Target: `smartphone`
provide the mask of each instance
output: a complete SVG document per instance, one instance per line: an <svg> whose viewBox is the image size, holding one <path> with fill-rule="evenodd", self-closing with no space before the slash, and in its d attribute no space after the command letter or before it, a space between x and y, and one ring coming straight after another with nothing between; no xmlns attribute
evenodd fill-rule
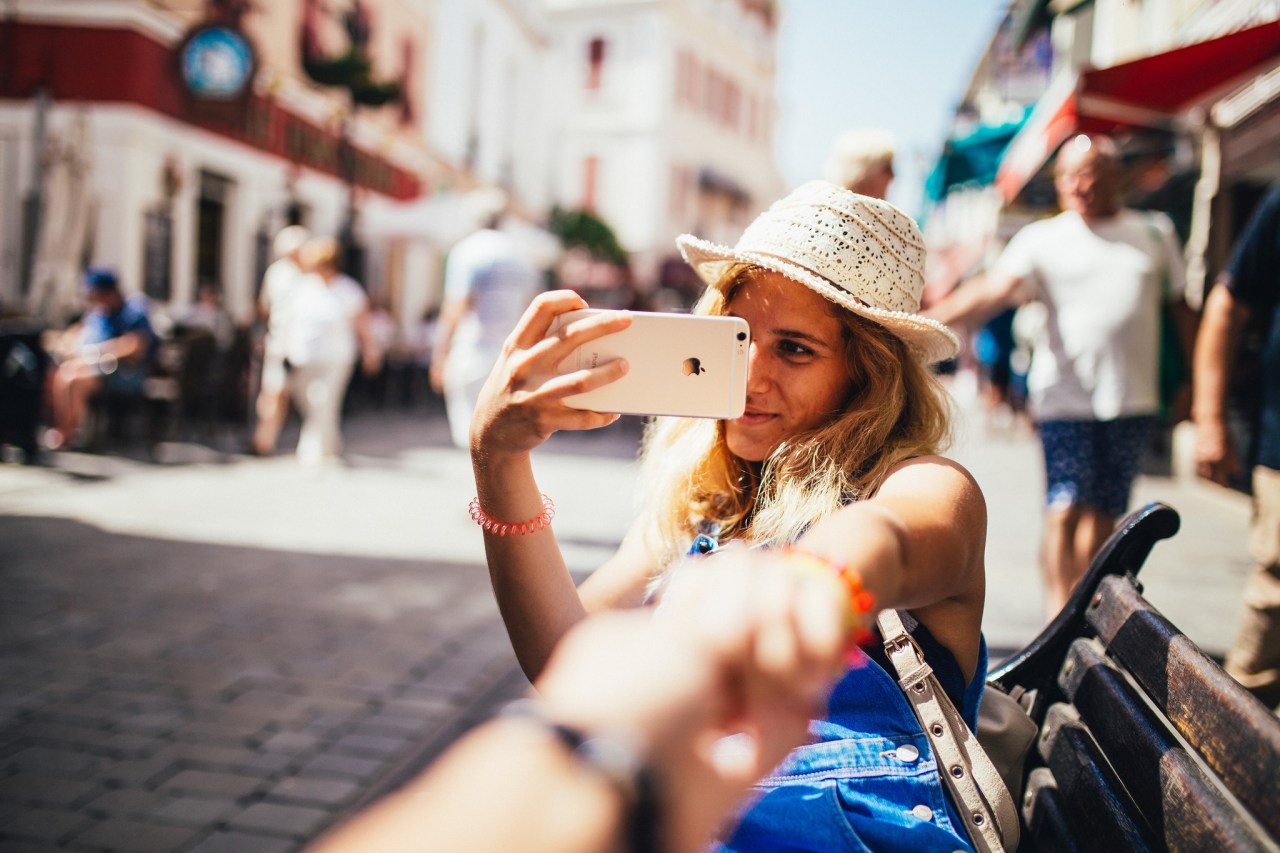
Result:
<svg viewBox="0 0 1280 853"><path fill-rule="evenodd" d="M623 358L629 363L629 372L618 380L591 391L564 398L569 407L610 413L734 419L741 416L745 408L747 365L751 329L742 318L635 311L629 328L591 341L577 348L558 367L563 374ZM579 318L602 312L596 309L583 309L558 316L549 334Z"/></svg>

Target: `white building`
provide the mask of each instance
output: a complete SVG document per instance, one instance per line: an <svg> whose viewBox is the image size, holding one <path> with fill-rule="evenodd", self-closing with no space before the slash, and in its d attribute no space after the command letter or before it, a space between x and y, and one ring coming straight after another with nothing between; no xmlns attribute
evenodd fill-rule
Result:
<svg viewBox="0 0 1280 853"><path fill-rule="evenodd" d="M127 289L147 292L159 312L179 313L206 280L220 286L226 306L241 323L250 318L271 235L289 221L300 221L318 233L338 233L346 219L349 191L346 163L350 163L358 204L417 196L442 168L417 137L417 122L425 107L426 0L364 4L363 26L374 82L396 81L405 95L387 105L362 107L351 121L348 91L309 80L300 58L309 45L326 56L341 55L352 43L342 19L305 0L254 5L214 0L203 4L159 4L142 0L17 0L7 5L0 59L0 201L0 244L0 302L36 310L53 320L75 307L80 270L87 261L117 268ZM383 266L373 286L385 291L404 276ZM344 139L353 140L355 155L346 161Z"/></svg>
<svg viewBox="0 0 1280 853"><path fill-rule="evenodd" d="M359 270L367 287L406 325L437 299L446 249L468 228L460 201L474 187L503 187L526 222L543 223L553 207L590 209L613 227L631 257L637 286L644 291L689 275L675 260L674 237L685 230L727 241L784 189L773 155L776 12L775 0L319 0L164 2L150 0L9 0L0 32L0 212L0 303L58 319L76 308L80 273L87 262L115 267L127 288L148 293L158 313L179 315L206 280L221 287L224 303L239 322L249 322L273 233L296 221L319 233L339 234L347 223L353 172ZM359 37L372 63L372 82L399 84L403 97L351 110L349 89L316 83L314 58L339 58ZM349 171L343 154L348 140L358 152Z"/></svg>
<svg viewBox="0 0 1280 853"><path fill-rule="evenodd" d="M631 253L638 288L649 289L680 273L678 265L663 266L675 258L674 238L685 230L732 243L745 224L785 189L774 157L776 4L765 0L547 0L556 68L547 108L557 119L552 175L555 200L561 207L593 210L614 228L623 247Z"/></svg>

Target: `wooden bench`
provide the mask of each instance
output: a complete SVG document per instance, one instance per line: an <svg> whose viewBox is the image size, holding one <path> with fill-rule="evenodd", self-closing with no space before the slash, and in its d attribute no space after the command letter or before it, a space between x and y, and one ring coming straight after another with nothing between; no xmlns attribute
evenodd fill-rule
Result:
<svg viewBox="0 0 1280 853"><path fill-rule="evenodd" d="M1280 719L1242 688L1142 596L1136 576L1155 543L1178 532L1179 515L1165 504L1153 503L1127 517L1100 553L1061 613L1031 644L990 674L989 681L1008 692L1026 692L1031 715L1041 730L1027 762L1022 802L1023 836L1019 851L1212 851L1279 850L1280 833Z"/></svg>

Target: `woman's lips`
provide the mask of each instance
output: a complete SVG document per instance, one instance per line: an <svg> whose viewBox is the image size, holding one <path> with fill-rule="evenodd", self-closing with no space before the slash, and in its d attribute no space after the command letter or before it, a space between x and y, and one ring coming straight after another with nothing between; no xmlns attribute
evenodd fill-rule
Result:
<svg viewBox="0 0 1280 853"><path fill-rule="evenodd" d="M765 422L776 416L771 413L747 409L741 417L737 419L740 424L747 426L754 426Z"/></svg>

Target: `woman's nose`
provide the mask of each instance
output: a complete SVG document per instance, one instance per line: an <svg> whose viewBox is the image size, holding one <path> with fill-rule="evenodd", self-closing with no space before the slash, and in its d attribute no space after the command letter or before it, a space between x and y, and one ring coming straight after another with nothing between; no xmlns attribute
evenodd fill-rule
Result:
<svg viewBox="0 0 1280 853"><path fill-rule="evenodd" d="M747 380L747 390L749 394L761 393L769 388L770 376L767 353L763 352L758 343L754 341L749 345Z"/></svg>

